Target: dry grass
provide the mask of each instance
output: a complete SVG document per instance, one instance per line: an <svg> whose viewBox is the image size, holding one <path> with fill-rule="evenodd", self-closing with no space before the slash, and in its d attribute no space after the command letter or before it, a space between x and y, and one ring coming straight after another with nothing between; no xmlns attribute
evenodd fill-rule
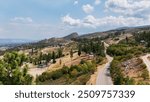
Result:
<svg viewBox="0 0 150 102"><path fill-rule="evenodd" d="M46 53L53 52L54 51L58 51L56 50L60 47L45 47L47 48L43 48L41 51L41 52Z"/></svg>
<svg viewBox="0 0 150 102"><path fill-rule="evenodd" d="M77 53L74 53L72 60L71 61L70 55L65 56L56 60L56 63L49 66L48 71L51 72L62 68L64 65L70 67L72 65L78 65L82 59L86 58L86 56L84 55L80 56L79 57ZM60 61L61 59L61 63L60 65Z"/></svg>
<svg viewBox="0 0 150 102"><path fill-rule="evenodd" d="M132 35L128 33L129 34L120 35L116 37L120 40L115 40L115 38L109 38L106 40L105 41L107 44L112 45L110 44L115 44L119 43L119 42L127 37L132 37Z"/></svg>
<svg viewBox="0 0 150 102"><path fill-rule="evenodd" d="M129 76L129 77L134 79L137 83L140 82L147 82L147 80L143 80L142 76L141 76L145 68L143 65L144 65L143 61L139 58L133 58L129 60L121 63L123 64L121 66L119 66L123 69L123 73L125 76ZM126 64L125 66L124 64L125 62Z"/></svg>

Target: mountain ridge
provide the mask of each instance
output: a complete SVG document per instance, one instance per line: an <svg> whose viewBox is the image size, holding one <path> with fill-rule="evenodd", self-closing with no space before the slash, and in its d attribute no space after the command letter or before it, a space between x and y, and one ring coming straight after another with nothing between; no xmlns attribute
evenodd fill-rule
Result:
<svg viewBox="0 0 150 102"><path fill-rule="evenodd" d="M73 39L89 38L100 37L104 37L110 34L118 32L127 32L132 33L136 31L140 31L141 29L144 30L150 30L150 25L144 25L144 26L128 27L129 26L123 27L122 27L110 30L100 32L96 32L79 35L77 32L74 32L70 34L63 37L58 38L54 38L56 37L41 40L37 41L30 40L24 39L0 39L0 45L15 44L24 44L28 43L33 44L38 44L40 43L49 45L53 45L64 44Z"/></svg>

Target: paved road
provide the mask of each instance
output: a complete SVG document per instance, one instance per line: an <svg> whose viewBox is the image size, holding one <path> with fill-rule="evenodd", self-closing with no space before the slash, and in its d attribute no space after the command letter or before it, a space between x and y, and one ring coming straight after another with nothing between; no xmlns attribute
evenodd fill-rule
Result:
<svg viewBox="0 0 150 102"><path fill-rule="evenodd" d="M107 63L103 65L98 67L99 71L98 69L98 74L96 82L96 85L113 85L113 83L111 79L110 72L109 67L110 69L110 65L113 59L113 57L110 57L110 56L106 54L106 58L107 58L108 62ZM106 47L110 46L104 42L105 47L106 50L108 48ZM105 49L105 54L106 52L106 51Z"/></svg>
<svg viewBox="0 0 150 102"><path fill-rule="evenodd" d="M149 72L150 74L150 62L148 58L150 55L150 54L148 54L146 55L141 57L141 58L146 65Z"/></svg>
<svg viewBox="0 0 150 102"><path fill-rule="evenodd" d="M113 58L108 55L106 55L106 57L108 60L108 62L102 67L103 66L98 66L101 68L98 68L99 70L96 82L96 85L113 85L113 83L111 79L109 68L110 68L110 63L112 62Z"/></svg>

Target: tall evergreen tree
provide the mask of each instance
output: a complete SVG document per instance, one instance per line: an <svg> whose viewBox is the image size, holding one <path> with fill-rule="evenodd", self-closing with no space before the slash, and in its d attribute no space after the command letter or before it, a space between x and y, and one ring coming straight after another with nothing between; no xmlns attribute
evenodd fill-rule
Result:
<svg viewBox="0 0 150 102"><path fill-rule="evenodd" d="M81 54L81 45L79 45L78 52L78 56L82 55Z"/></svg>
<svg viewBox="0 0 150 102"><path fill-rule="evenodd" d="M73 50L71 48L70 55L71 60L73 57Z"/></svg>
<svg viewBox="0 0 150 102"><path fill-rule="evenodd" d="M59 58L63 56L62 49L60 47L57 51L58 55L58 59Z"/></svg>
<svg viewBox="0 0 150 102"><path fill-rule="evenodd" d="M56 63L56 55L54 51L53 50L52 55L53 63Z"/></svg>

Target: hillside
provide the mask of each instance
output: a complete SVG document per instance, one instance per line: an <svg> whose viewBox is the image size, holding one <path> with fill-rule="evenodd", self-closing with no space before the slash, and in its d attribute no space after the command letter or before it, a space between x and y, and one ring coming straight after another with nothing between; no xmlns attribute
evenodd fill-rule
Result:
<svg viewBox="0 0 150 102"><path fill-rule="evenodd" d="M71 40L71 39L79 37L78 33L74 32L75 33L72 33L64 37L62 38L66 40Z"/></svg>
<svg viewBox="0 0 150 102"><path fill-rule="evenodd" d="M101 37L106 37L112 34L125 33L132 33L147 30L145 31L149 31L150 29L150 25L145 25L147 26L143 26L131 27L122 27L110 30L102 32L97 32L86 34L80 35L79 38L86 38Z"/></svg>
<svg viewBox="0 0 150 102"><path fill-rule="evenodd" d="M98 32L87 34L82 35L78 35L78 33L72 33L64 37L60 38L53 38L45 39L40 41L18 45L15 47L7 49L2 47L0 52L1 56L1 60L0 64L3 66L6 64L10 66L17 71L21 71L18 73L23 73L22 70L18 70L17 67L24 69L25 73L30 80L26 80L25 78L21 79L22 81L18 83L18 82L12 79L12 81L8 80L9 81L0 80L1 84L31 84L62 85L66 85L70 84L77 85L85 85L87 84L92 85L94 84L103 85L118 84L116 85L150 84L149 75L147 65L149 69L149 66L147 56L149 57L150 49L150 35L149 26L145 26L141 27L124 27L111 30L103 32ZM7 68L8 67L1 67L6 69L1 69L6 73L0 73L1 77L7 78ZM17 77L20 78L17 74L16 76L12 72L13 78ZM145 59L141 59L142 58L143 55ZM18 39L16 42L20 42L21 43Z"/></svg>
<svg viewBox="0 0 150 102"><path fill-rule="evenodd" d="M7 46L1 46L4 47L8 47L8 44L12 44L9 47L13 48L8 50L12 50L17 49L15 50L21 49L32 48L36 48L40 47L41 48L49 46L63 46L70 43L71 42L73 41L71 40L80 39L78 40L85 38L89 39L94 38L98 38L96 37L103 39L111 37L120 35L121 34L129 33L130 34L134 34L136 32L148 31L150 30L150 26L148 24L147 26L143 26L131 27L123 27L119 28L106 31L102 32L97 32L86 34L79 35L79 34L75 32L63 37L59 38L54 38L44 39L40 41L32 42L28 40L8 40L10 39L4 40L5 39L1 40L0 41L0 45L2 44L4 44L2 45L7 44ZM32 43L27 43L27 42L31 42Z"/></svg>

